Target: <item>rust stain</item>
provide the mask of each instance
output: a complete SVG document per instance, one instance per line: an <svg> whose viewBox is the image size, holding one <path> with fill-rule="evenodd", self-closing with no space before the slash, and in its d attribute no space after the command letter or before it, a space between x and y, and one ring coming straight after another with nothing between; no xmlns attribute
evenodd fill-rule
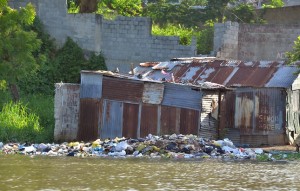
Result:
<svg viewBox="0 0 300 191"><path fill-rule="evenodd" d="M158 110L158 105L144 104L142 105L141 122L141 127L140 136L143 137L148 136L146 135L151 134L156 135L157 134Z"/></svg>
<svg viewBox="0 0 300 191"><path fill-rule="evenodd" d="M133 138L137 138L138 121L139 117L139 106L138 104L134 104L124 103L123 108L123 135L124 137Z"/></svg>
<svg viewBox="0 0 300 191"><path fill-rule="evenodd" d="M182 108L181 110L180 119L180 133L183 134L189 134L198 135L198 129L199 115L199 111L195 110L187 109Z"/></svg>
<svg viewBox="0 0 300 191"><path fill-rule="evenodd" d="M99 100L91 99L81 99L80 102L80 113L79 124L79 128L77 136L77 139L81 141L91 141L97 139L98 133L98 126L100 114L100 106L101 104Z"/></svg>

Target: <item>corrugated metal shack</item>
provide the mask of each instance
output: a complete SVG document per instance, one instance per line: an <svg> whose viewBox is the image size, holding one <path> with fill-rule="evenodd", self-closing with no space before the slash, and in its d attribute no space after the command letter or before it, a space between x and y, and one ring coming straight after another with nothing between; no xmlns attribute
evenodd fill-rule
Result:
<svg viewBox="0 0 300 191"><path fill-rule="evenodd" d="M286 65L281 62L248 62L224 60L219 60L215 58L182 58L164 62L153 62L141 63L139 67L135 68L134 73L144 79L168 81L175 81L175 83L187 83L195 85L205 82L209 82L221 84L228 88L234 88L234 91L228 91L221 98L219 135L230 139L236 144L264 145L283 144L287 143L287 135L288 133L291 141L294 134L299 134L299 90L300 88L299 79L294 73L298 71L297 65ZM201 121L204 122L205 114L201 113ZM207 95L202 97L202 105L205 104L205 98ZM203 128L206 126L199 125Z"/></svg>
<svg viewBox="0 0 300 191"><path fill-rule="evenodd" d="M213 83L200 83L196 85L188 84L165 82L155 80L151 80L138 75L124 75L110 72L100 71L81 71L81 77L80 100L80 114L79 121L78 140L93 140L99 137L102 138L128 137L135 138L144 137L150 134L158 135L169 134L193 134L210 138L216 138L217 134L218 118L218 113L219 109L218 105L221 95L224 94L225 87L221 85Z"/></svg>

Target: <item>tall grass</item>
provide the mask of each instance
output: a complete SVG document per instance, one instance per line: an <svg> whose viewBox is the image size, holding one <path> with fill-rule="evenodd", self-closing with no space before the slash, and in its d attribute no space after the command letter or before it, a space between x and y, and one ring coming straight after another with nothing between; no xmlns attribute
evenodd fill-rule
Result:
<svg viewBox="0 0 300 191"><path fill-rule="evenodd" d="M33 142L37 143L42 142L53 142L54 120L54 109L53 96L37 95L30 95L22 96L22 100L16 103L11 101L8 91L0 91L0 141L7 142Z"/></svg>
<svg viewBox="0 0 300 191"><path fill-rule="evenodd" d="M195 33L195 31L191 28L187 28L181 25L167 24L166 26L162 27L156 24L153 24L152 27L152 33L153 35L172 36L179 36L180 40L180 42L179 43L183 45L190 45L191 43L192 37Z"/></svg>
<svg viewBox="0 0 300 191"><path fill-rule="evenodd" d="M26 105L24 105L20 102L15 103L11 102L5 104L4 105L0 114L0 139L5 142L12 141L26 141L33 142L38 137L41 132L42 128L39 123L39 119L37 115L30 113L28 113Z"/></svg>

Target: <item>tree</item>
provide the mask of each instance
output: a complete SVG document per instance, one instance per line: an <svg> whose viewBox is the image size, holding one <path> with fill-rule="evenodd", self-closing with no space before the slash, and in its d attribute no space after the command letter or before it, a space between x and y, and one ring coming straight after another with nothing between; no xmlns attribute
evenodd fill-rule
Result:
<svg viewBox="0 0 300 191"><path fill-rule="evenodd" d="M97 0L79 0L79 13L92 13L97 11Z"/></svg>
<svg viewBox="0 0 300 191"><path fill-rule="evenodd" d="M37 62L42 60L43 56L39 54L39 50L41 45L41 40L37 39L37 34L31 30L27 31L26 28L32 25L34 21L36 14L35 10L32 4L29 4L19 10L11 9L8 5L7 0L0 0L0 74L1 78L7 82L13 97L13 100L16 101L19 99L19 92L16 84L19 78L25 75L27 72L35 70L38 67Z"/></svg>
<svg viewBox="0 0 300 191"><path fill-rule="evenodd" d="M207 4L206 11L207 20L211 20L219 22L223 22L227 5L229 5L227 4L235 1L233 0L209 0Z"/></svg>
<svg viewBox="0 0 300 191"><path fill-rule="evenodd" d="M292 63L298 61L300 61L300 37L299 35L296 41L294 41L294 46L292 51L286 53L287 59L288 59L288 63Z"/></svg>
<svg viewBox="0 0 300 191"><path fill-rule="evenodd" d="M238 5L234 6L233 7L226 10L226 19L232 21L244 23L262 23L263 21L259 16L255 10L254 6L252 4L246 3L239 3Z"/></svg>
<svg viewBox="0 0 300 191"><path fill-rule="evenodd" d="M107 15L111 15L118 16L116 15L129 16L137 16L141 15L142 9L142 4L141 0L101 0L99 4L99 8L97 12L97 13Z"/></svg>

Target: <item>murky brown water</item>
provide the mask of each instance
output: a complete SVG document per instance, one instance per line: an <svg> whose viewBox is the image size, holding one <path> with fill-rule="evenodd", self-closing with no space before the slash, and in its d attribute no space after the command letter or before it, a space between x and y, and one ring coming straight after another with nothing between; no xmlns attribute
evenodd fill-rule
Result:
<svg viewBox="0 0 300 191"><path fill-rule="evenodd" d="M31 158L28 156L6 156L0 155L0 191L11 190L98 190L273 190L300 190L300 180L298 175L300 171L300 162L278 163L232 162L223 162L212 160L201 160L195 161L164 159L118 159L84 158L60 157L37 157Z"/></svg>

